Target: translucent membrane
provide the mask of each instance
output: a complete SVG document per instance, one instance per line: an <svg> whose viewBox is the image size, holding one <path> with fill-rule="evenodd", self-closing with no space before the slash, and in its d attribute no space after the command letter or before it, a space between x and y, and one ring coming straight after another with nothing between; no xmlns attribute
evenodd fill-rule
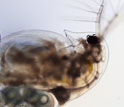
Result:
<svg viewBox="0 0 124 107"><path fill-rule="evenodd" d="M0 70L0 81L1 85L8 86L17 86L24 85L29 86L35 89L38 89L47 91L53 93L61 105L68 101L80 96L93 86L95 86L93 84L97 82L103 73L105 71L108 59L108 48L105 41L103 39L102 46L102 52L101 54L102 60L97 63L93 62L87 62L87 64L82 60L78 62L76 66L80 66L82 68L77 71L75 67L74 69L71 65L74 60L75 63L78 59L79 61L80 53L81 55L85 52L83 44L73 47L69 39L65 38L61 35L53 32L48 31L36 30L30 30L28 31L23 31L15 33L12 34L2 39L0 47L1 51L0 52L0 59L1 63ZM76 71L75 75L71 75L67 73L74 72ZM75 77L76 74L77 76L77 72L80 72L80 76Z"/></svg>

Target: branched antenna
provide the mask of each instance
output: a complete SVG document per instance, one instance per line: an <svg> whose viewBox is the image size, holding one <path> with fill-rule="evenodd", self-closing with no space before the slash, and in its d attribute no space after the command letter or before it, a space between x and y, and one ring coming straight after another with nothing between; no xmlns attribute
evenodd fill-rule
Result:
<svg viewBox="0 0 124 107"><path fill-rule="evenodd" d="M85 12L90 13L97 15L99 14L99 10L97 13L97 11L93 11L93 9L92 8L90 9L85 9L82 7L77 6L73 5L74 6L71 5L70 7L74 7L72 8L78 9ZM74 21L86 22L97 23L98 23L98 21L94 20L80 19L67 19L65 20ZM97 5L101 5L96 1L95 2ZM88 8L92 7L88 5L88 4L84 4L88 6L86 7L90 7ZM82 1L75 1L80 3Z"/></svg>
<svg viewBox="0 0 124 107"><path fill-rule="evenodd" d="M109 1L111 5L111 7L115 14L112 18L108 23L108 24L105 28L102 33L102 35L105 35L109 29L112 24L113 24L114 20L118 17L120 9L122 9L124 8L123 5L124 7L124 2L123 4L119 10L116 12L115 13L114 8L111 2L112 1Z"/></svg>
<svg viewBox="0 0 124 107"><path fill-rule="evenodd" d="M102 2L100 6L99 10L97 14L97 20L96 29L99 30L95 32L99 32L97 34L99 37L101 35L100 32L101 26L100 28L101 19L101 15L103 11L104 6L103 3L104 5L104 0L102 0Z"/></svg>
<svg viewBox="0 0 124 107"><path fill-rule="evenodd" d="M81 34L86 33L96 33L91 31L83 32L75 32L65 29L64 28L64 33L68 34L65 32L77 33L75 34L80 34L83 33Z"/></svg>
<svg viewBox="0 0 124 107"><path fill-rule="evenodd" d="M109 23L105 28L102 34L102 36L105 35L112 24L114 20L118 17L118 14L114 14L116 15L109 21Z"/></svg>
<svg viewBox="0 0 124 107"><path fill-rule="evenodd" d="M78 19L71 19L73 20L68 19L71 21L76 21L85 22L98 23L97 21L88 20Z"/></svg>
<svg viewBox="0 0 124 107"><path fill-rule="evenodd" d="M71 6L74 7L76 9L77 9L87 12L95 14L97 14L97 12L89 10L84 9L80 7L75 6Z"/></svg>

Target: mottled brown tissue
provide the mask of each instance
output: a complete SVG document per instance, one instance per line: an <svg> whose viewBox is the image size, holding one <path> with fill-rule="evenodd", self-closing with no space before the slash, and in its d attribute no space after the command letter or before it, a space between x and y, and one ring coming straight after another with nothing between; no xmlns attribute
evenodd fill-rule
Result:
<svg viewBox="0 0 124 107"><path fill-rule="evenodd" d="M20 49L15 46L11 46L8 50L3 53L1 57L1 66L4 71L5 72L0 72L0 83L4 85L17 86L24 85L28 85L34 87L39 87L39 88L47 90L51 92L55 95L58 100L60 104L64 104L70 98L71 94L71 90L80 88L84 89L85 87L89 87L92 82L95 81L97 73L94 76L92 80L88 81L87 79L89 74L88 75L89 70L91 73L97 71L91 71L94 63L95 64L99 64L100 61L101 63L102 58L101 54L102 50L100 42L96 36L95 40L94 38L89 38L88 40L80 39L80 44L82 45L82 49L85 51L81 51L81 53L71 50L69 53L68 48L58 49L59 46L63 44L60 42L61 43L57 42L58 46L57 47L55 42L49 41L45 41L43 45L41 47L39 46L35 46L29 47L27 46L23 48L23 50Z"/></svg>

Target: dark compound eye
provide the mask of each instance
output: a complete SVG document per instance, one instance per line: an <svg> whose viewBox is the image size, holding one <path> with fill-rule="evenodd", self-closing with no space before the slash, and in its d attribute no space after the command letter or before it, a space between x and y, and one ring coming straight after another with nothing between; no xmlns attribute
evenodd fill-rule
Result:
<svg viewBox="0 0 124 107"><path fill-rule="evenodd" d="M87 42L90 44L94 44L92 45L99 44L100 43L100 39L94 34L92 35L88 35L87 38Z"/></svg>
<svg viewBox="0 0 124 107"><path fill-rule="evenodd" d="M68 56L64 55L65 56L62 56L63 61L64 60L68 60L69 59Z"/></svg>

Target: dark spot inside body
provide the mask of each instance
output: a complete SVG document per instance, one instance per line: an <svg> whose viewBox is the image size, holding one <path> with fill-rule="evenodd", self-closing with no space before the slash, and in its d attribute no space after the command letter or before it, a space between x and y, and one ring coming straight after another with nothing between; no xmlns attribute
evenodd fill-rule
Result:
<svg viewBox="0 0 124 107"><path fill-rule="evenodd" d="M67 74L73 78L74 79L78 78L79 76L80 78L80 68L76 68L74 64L72 64L67 73Z"/></svg>
<svg viewBox="0 0 124 107"><path fill-rule="evenodd" d="M50 92L52 92L54 94L58 101L60 105L62 105L69 100L70 96L70 94L67 89L61 86L60 86L58 87L57 87L53 89L50 90Z"/></svg>
<svg viewBox="0 0 124 107"><path fill-rule="evenodd" d="M53 52L52 54L52 52L49 54L46 53L46 56L45 56L41 58L41 62L44 64L48 64L48 63L52 65L59 65L61 63L60 58L57 54Z"/></svg>
<svg viewBox="0 0 124 107"><path fill-rule="evenodd" d="M72 60L68 70L67 73L68 76L73 78L73 80L74 80L79 77L81 76L81 65L83 64L83 60L81 58L82 55L79 55L78 53L78 57L76 59Z"/></svg>
<svg viewBox="0 0 124 107"><path fill-rule="evenodd" d="M68 60L69 58L65 55L63 56L62 57L63 60Z"/></svg>
<svg viewBox="0 0 124 107"><path fill-rule="evenodd" d="M92 35L88 35L87 38L87 42L90 44L95 45L100 43L100 39L94 34Z"/></svg>
<svg viewBox="0 0 124 107"><path fill-rule="evenodd" d="M53 54L52 56L51 54L51 61L54 62L52 63L56 65L60 64L60 60L58 56Z"/></svg>

